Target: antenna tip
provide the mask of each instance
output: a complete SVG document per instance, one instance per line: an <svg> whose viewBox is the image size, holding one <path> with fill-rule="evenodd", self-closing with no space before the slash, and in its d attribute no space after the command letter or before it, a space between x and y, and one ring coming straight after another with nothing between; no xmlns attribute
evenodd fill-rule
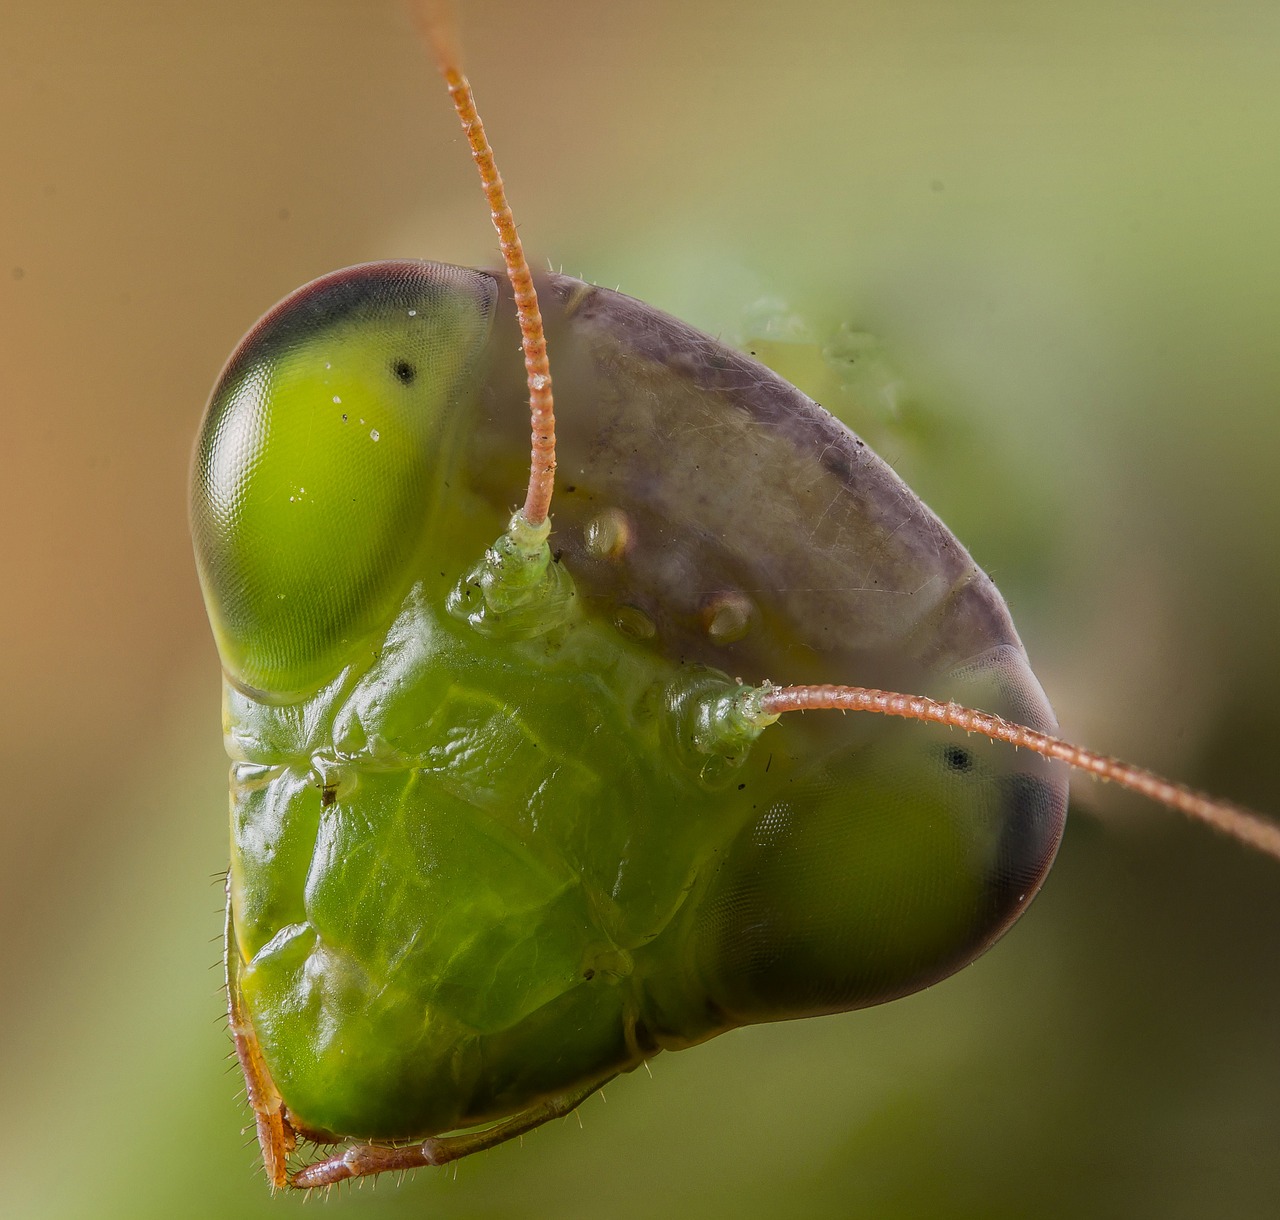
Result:
<svg viewBox="0 0 1280 1220"><path fill-rule="evenodd" d="M442 72L447 76L451 73L460 74L461 52L457 20L451 3L447 0L411 0L410 9L413 20L424 40L429 44Z"/></svg>

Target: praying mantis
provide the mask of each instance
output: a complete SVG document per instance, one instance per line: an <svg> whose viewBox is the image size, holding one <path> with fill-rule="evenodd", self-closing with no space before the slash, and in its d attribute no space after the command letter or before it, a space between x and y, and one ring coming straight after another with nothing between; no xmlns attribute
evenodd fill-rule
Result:
<svg viewBox="0 0 1280 1220"><path fill-rule="evenodd" d="M265 651L266 660L255 659L247 654L238 652L239 642L235 637L235 630L245 631L244 627L230 630L224 637L223 646L224 658L228 659L235 682L232 689L233 723L240 714L234 707L237 696L246 696L252 701L256 692L277 690L288 696L292 696L296 689L312 687L322 678L327 679L332 677L333 658L325 658L322 663L318 663L314 671L309 670L300 674L288 659L284 663L271 659L280 657L282 645L276 644ZM321 810L335 806L344 809L348 793L344 791L343 785L346 780L340 776L335 779L331 789L327 780L322 777L322 781L318 786L317 801ZM1037 850L1037 863L1025 874L1027 879L1027 889L1033 889L1047 864L1047 857L1052 854L1052 846L1049 840L1056 839L1056 830L1050 827L1044 845ZM252 375L243 375L243 368L238 371L234 365L229 371L230 379L223 382L227 389L222 399L223 408L228 401L236 401L238 396L243 396L246 379ZM585 546L590 547L590 533L593 528L599 533L606 530L611 522L607 519L603 520L598 515L588 517L580 527ZM217 573L217 563L206 560L206 586L213 588L216 596L219 577ZM270 746L261 758L241 758L242 762L258 767L269 767L279 765L270 756ZM259 624L266 610L250 608L241 619L241 623ZM625 551L627 543L625 539L621 543L606 540L602 545L604 551L595 558L608 557L610 551L616 548ZM291 632L296 634L297 622L288 621L276 632L280 639L289 639ZM367 436L367 443L377 445L382 439L382 429L370 426ZM213 442L206 450L206 464L211 467L216 466L219 459ZM639 632L641 639L645 638L644 621L636 619L624 620L635 630ZM379 1131L371 1132L375 1136L394 1139L409 1132ZM323 560L323 547L316 555L310 557L307 565L309 569ZM259 702L266 706L277 706L289 702L281 697ZM317 1176L314 1184L323 1184L341 1179L337 1177ZM355 635L367 634L374 629L369 623L362 623ZM414 375L408 381L415 381L417 374L417 365L411 361L407 370ZM588 1075L584 1082L591 1087L588 1092L593 1090L599 1080ZM328 395L333 401L333 405L339 407L346 404L336 401L342 397L341 393ZM407 381L395 371L399 364L393 363L392 372L403 385ZM330 284L335 289L350 287L349 282ZM244 793L257 781L257 774L251 780L245 782L250 786L243 788ZM625 532L626 527L618 525L618 521L615 517L612 521L613 526ZM305 489L300 483L297 492L300 499L305 493ZM311 1184L311 1179L304 1177L297 1184L306 1185ZM245 357L248 363L242 362L244 368L252 368L252 361ZM452 586L455 590L462 589L465 585L465 580L461 586L454 582ZM742 613L749 618L753 610L752 606ZM953 770L968 770L954 764L947 764L952 766ZM320 1134L335 1133L324 1127ZM817 733L824 734L830 730L818 728ZM308 1129L304 1124L300 1124L304 1135ZM430 1125L431 1120L422 1120L424 1125ZM405 311L409 310L413 306L405 305ZM343 419L342 423L351 423L349 419ZM280 947L286 947L287 937ZM270 336L268 327L267 337L265 341L269 341ZM479 549L483 550L484 543L480 543ZM463 1117L467 1116L469 1112L463 1111ZM612 953L616 947L606 950ZM233 1011L233 1023L236 1019L236 1015ZM261 745L262 738L255 740ZM386 610L378 612L385 616ZM947 756L943 755L945 765ZM366 426L362 419L361 426ZM328 631L332 636L335 631ZM737 762L736 756L732 761ZM963 660L968 657L957 658ZM235 985L233 980L233 993Z"/></svg>

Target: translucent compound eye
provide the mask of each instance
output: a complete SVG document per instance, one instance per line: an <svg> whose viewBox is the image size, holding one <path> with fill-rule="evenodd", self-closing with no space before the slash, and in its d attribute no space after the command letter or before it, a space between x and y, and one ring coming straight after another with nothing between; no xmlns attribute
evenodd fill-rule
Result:
<svg viewBox="0 0 1280 1220"><path fill-rule="evenodd" d="M433 513L458 430L459 407L470 393L489 331L496 296L492 277L465 269L421 262L386 262L355 267L316 280L282 301L249 332L223 370L207 410L195 453L191 513L199 570L224 668L236 684L279 698L312 690L344 665L358 643L391 617L410 583L413 564L430 536Z"/></svg>
<svg viewBox="0 0 1280 1220"><path fill-rule="evenodd" d="M718 1008L741 1022L774 1020L846 1010L892 999L935 983L979 956L1011 925L1037 891L1053 860L1064 825L1067 792L1061 771L1040 758L971 736L939 737L896 725L866 750L837 751L806 765L776 798L765 802L726 854L701 911L695 935L698 970ZM968 698L1044 723L1049 710L1020 648L997 648L951 678Z"/></svg>

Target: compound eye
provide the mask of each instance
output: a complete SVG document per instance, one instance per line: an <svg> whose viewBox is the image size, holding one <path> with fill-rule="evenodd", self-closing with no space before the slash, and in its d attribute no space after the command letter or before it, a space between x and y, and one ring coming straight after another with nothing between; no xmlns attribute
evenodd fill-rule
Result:
<svg viewBox="0 0 1280 1220"><path fill-rule="evenodd" d="M1060 767L979 737L910 732L915 726L890 725L863 749L835 752L781 787L730 845L703 903L694 934L698 973L718 1008L740 1022L773 1020L845 1010L882 1002L930 985L962 967L988 948L1024 910L1049 868L1062 833L1067 793ZM975 663L954 688L969 703L994 707L1033 723L1046 723L1047 705L1035 706L1038 688L1020 650L1004 646Z"/></svg>
<svg viewBox="0 0 1280 1220"><path fill-rule="evenodd" d="M480 273L435 264L398 262L366 265L331 274L298 290L265 316L238 346L214 389L195 452L191 512L199 570L224 667L234 683L266 695L285 699L314 689L349 662L358 646L393 615L409 586L430 534L432 516L489 333L495 298L493 279Z"/></svg>

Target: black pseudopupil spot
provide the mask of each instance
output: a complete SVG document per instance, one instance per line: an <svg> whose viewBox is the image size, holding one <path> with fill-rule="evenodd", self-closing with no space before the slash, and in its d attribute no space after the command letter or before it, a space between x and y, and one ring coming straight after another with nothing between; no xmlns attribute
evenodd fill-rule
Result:
<svg viewBox="0 0 1280 1220"><path fill-rule="evenodd" d="M966 772L972 768L973 761L969 752L963 748L952 746L946 749L945 758L948 766L957 771Z"/></svg>
<svg viewBox="0 0 1280 1220"><path fill-rule="evenodd" d="M393 362L391 366L392 372L403 385L411 385L416 377L416 369L413 364L406 360L402 359Z"/></svg>

